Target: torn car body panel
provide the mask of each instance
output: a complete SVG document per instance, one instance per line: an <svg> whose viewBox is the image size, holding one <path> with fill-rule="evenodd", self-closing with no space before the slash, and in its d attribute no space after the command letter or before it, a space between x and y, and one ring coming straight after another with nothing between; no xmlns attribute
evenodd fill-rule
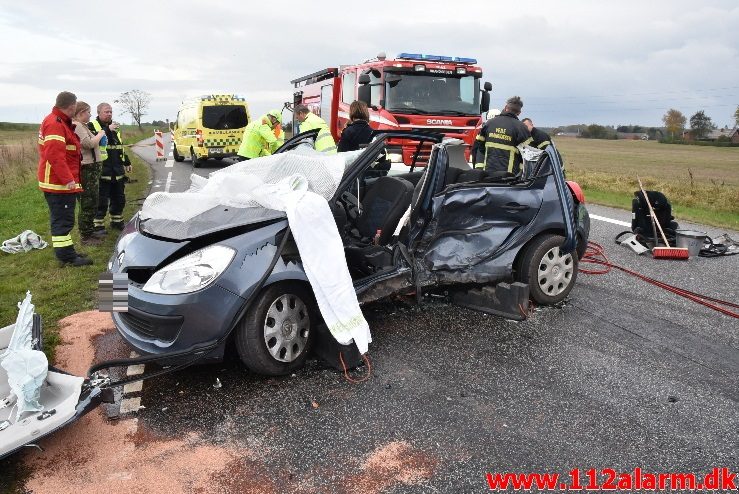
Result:
<svg viewBox="0 0 739 494"><path fill-rule="evenodd" d="M49 367L45 377L39 389L38 400L41 409L16 413L18 397L12 393L9 376L2 365L0 365L0 458L7 456L29 444L38 442L42 438L75 421L94 408L104 400L101 388L82 377L70 375L53 367ZM28 332L33 338L32 348L37 351L42 351L42 333L40 316L33 314L33 328L26 329L14 324L0 329L0 363L6 356L7 351L12 345L12 340L16 339L19 332Z"/></svg>

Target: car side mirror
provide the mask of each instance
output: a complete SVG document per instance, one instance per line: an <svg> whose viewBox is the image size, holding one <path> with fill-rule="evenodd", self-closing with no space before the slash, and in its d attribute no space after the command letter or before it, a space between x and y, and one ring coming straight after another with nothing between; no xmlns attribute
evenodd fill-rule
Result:
<svg viewBox="0 0 739 494"><path fill-rule="evenodd" d="M481 96L480 112L481 114L485 114L489 111L490 107L490 93L486 91L484 91Z"/></svg>

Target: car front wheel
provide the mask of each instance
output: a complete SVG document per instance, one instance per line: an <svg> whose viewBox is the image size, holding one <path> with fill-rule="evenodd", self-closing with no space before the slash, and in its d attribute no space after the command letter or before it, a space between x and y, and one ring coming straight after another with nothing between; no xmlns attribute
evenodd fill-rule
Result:
<svg viewBox="0 0 739 494"><path fill-rule="evenodd" d="M574 286L578 270L578 256L562 252L559 247L566 241L563 236L551 234L547 234L535 239L527 246L517 272L517 280L528 284L531 298L538 304L551 305L563 301L569 294Z"/></svg>
<svg viewBox="0 0 739 494"><path fill-rule="evenodd" d="M311 348L316 321L315 304L311 290L305 285L297 283L277 283L266 288L257 297L238 327L235 337L236 348L242 361L250 371L260 374L274 376L288 374L302 367Z"/></svg>

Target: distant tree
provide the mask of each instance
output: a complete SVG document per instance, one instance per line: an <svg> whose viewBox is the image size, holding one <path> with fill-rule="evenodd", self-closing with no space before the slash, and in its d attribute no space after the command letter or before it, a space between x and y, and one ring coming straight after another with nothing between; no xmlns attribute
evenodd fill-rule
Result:
<svg viewBox="0 0 739 494"><path fill-rule="evenodd" d="M147 93L147 92L135 89L122 93L114 102L123 105L123 113L127 113L131 115L140 130L142 125L141 120L142 116L145 115L151 101L151 94Z"/></svg>
<svg viewBox="0 0 739 494"><path fill-rule="evenodd" d="M616 130L621 133L626 133L630 132L630 126L622 125L620 126L618 126Z"/></svg>
<svg viewBox="0 0 739 494"><path fill-rule="evenodd" d="M675 109L671 109L661 118L664 124L672 139L674 140L676 134L680 134L685 127L686 121L686 117L679 111Z"/></svg>
<svg viewBox="0 0 739 494"><path fill-rule="evenodd" d="M615 134L615 130L596 124L590 124L581 132L581 136L585 138L598 139L606 139L613 138Z"/></svg>
<svg viewBox="0 0 739 494"><path fill-rule="evenodd" d="M690 119L691 130L695 139L700 139L706 137L708 133L716 128L711 119L702 110L695 113Z"/></svg>
<svg viewBox="0 0 739 494"><path fill-rule="evenodd" d="M734 114L735 126L739 126L739 104Z"/></svg>
<svg viewBox="0 0 739 494"><path fill-rule="evenodd" d="M637 125L634 125L632 128L631 132L636 133L643 133L645 132L645 128L641 126Z"/></svg>

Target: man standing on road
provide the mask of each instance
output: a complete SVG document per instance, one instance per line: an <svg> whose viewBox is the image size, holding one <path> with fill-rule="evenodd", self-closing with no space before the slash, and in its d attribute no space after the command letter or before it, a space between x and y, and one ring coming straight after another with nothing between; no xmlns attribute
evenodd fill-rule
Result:
<svg viewBox="0 0 739 494"><path fill-rule="evenodd" d="M528 129L532 137L532 141L529 145L537 148L543 150L551 143L551 137L545 132L535 127L531 119L529 118L525 118L521 121Z"/></svg>
<svg viewBox="0 0 739 494"><path fill-rule="evenodd" d="M300 133L315 129L319 129L315 142L314 148L317 151L329 154L336 154L337 150L336 144L331 134L327 124L321 117L311 112L307 106L300 104L295 107L295 116L299 123L299 129Z"/></svg>
<svg viewBox="0 0 739 494"><path fill-rule="evenodd" d="M40 159L38 169L39 187L43 192L50 211L52 243L56 257L62 264L76 267L93 264L91 260L78 254L75 250L71 234L75 221L75 207L78 193L82 191L80 183L80 140L74 130L72 119L76 111L77 98L72 92L63 91L57 95L55 105L49 115L45 117L39 130L38 141Z"/></svg>
<svg viewBox="0 0 739 494"><path fill-rule="evenodd" d="M476 139L485 145L485 171L505 171L515 174L519 172L522 159L518 146L527 145L532 141L531 136L525 125L518 120L523 104L520 97L516 96L508 99L502 113L492 118L485 123ZM477 162L477 153L473 153L473 159Z"/></svg>
<svg viewBox="0 0 739 494"><path fill-rule="evenodd" d="M99 144L103 165L100 180L98 209L94 221L95 231L105 231L105 218L109 209L111 217L110 227L123 230L125 224L122 213L125 205L125 172L131 173L131 162L125 153L118 124L112 122L112 108L110 104L103 102L97 106L98 117L87 125L91 131L96 132L104 129L106 137Z"/></svg>
<svg viewBox="0 0 739 494"><path fill-rule="evenodd" d="M269 155L275 152L284 141L284 134L279 126L281 119L281 112L278 110L271 110L260 118L249 123L245 129L241 144L237 154L241 161Z"/></svg>

